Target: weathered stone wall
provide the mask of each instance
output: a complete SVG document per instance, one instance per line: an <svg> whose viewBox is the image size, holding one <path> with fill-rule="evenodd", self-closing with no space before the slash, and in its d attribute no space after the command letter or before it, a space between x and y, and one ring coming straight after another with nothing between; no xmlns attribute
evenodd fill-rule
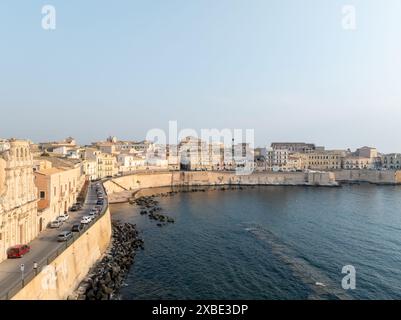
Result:
<svg viewBox="0 0 401 320"><path fill-rule="evenodd" d="M53 262L47 266L31 281L12 298L12 300L62 300L67 298L87 275L90 269L103 254L107 249L111 240L111 221L109 209L106 213L79 238L59 256Z"/></svg>
<svg viewBox="0 0 401 320"><path fill-rule="evenodd" d="M104 183L106 189L108 194L119 193L128 190L134 191L140 189L156 187L183 186L206 185L228 185L232 184L253 185L316 185L331 186L336 185L334 174L329 172L314 172L308 173L298 172L278 173L268 172L270 173L263 172L255 173L248 175L239 175L229 172L213 172L207 171L203 172L190 171L186 172L141 173L127 176L118 177Z"/></svg>
<svg viewBox="0 0 401 320"><path fill-rule="evenodd" d="M0 197L6 190L6 176L5 171L6 165L6 161L0 157Z"/></svg>
<svg viewBox="0 0 401 320"><path fill-rule="evenodd" d="M255 185L300 185L323 186L333 186L340 182L368 182L378 184L401 184L401 171L349 170L339 170L332 172L281 172L277 173L271 172L255 172L249 175L237 175L231 172L205 171L201 172L195 171L147 173L141 173L115 178L104 183L107 192L112 195L110 199L113 202L122 201L123 198L127 199L135 190L157 187L208 185L228 185L232 184ZM112 194L126 194L121 198Z"/></svg>
<svg viewBox="0 0 401 320"><path fill-rule="evenodd" d="M336 181L343 182L367 182L377 184L397 184L401 183L401 171L389 170L382 171L372 170L343 170L335 172L335 177Z"/></svg>
<svg viewBox="0 0 401 320"><path fill-rule="evenodd" d="M401 171L399 170L397 170L395 175L395 177L396 175L395 180L397 184L401 184Z"/></svg>
<svg viewBox="0 0 401 320"><path fill-rule="evenodd" d="M312 173L308 173L308 184L313 185L333 185L333 181L335 181L335 174L332 172L314 172Z"/></svg>

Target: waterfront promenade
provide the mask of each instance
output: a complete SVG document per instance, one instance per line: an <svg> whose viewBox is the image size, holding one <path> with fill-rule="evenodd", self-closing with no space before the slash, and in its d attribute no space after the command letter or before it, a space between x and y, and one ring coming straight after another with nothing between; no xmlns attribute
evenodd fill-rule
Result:
<svg viewBox="0 0 401 320"><path fill-rule="evenodd" d="M0 263L0 300L10 298L7 294L22 281L23 277L34 271L34 262L38 263L38 273L47 263L47 257L53 253L57 253L61 249L66 246L66 243L61 243L57 241L57 236L63 231L70 231L73 224L79 224L81 220L82 216L89 214L91 208L96 204L97 198L95 188L89 187L85 203L82 210L75 212L69 212L70 218L58 229L46 229L35 239L29 243L31 250L27 255L19 259L8 259ZM24 273L21 272L21 264L24 264ZM12 292L10 293L14 294L17 292Z"/></svg>

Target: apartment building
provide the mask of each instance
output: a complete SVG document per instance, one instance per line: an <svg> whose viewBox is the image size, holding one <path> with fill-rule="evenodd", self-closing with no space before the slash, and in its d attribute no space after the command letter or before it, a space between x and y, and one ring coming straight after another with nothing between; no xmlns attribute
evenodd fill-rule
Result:
<svg viewBox="0 0 401 320"><path fill-rule="evenodd" d="M382 168L392 170L390 169L401 170L401 154L399 153L392 153L390 154L385 154L381 156L381 162Z"/></svg>

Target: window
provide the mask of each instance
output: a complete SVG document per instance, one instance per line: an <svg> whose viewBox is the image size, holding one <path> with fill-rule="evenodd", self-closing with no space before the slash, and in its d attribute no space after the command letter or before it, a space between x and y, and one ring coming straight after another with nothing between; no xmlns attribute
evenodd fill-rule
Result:
<svg viewBox="0 0 401 320"><path fill-rule="evenodd" d="M40 191L40 199L45 199L45 191Z"/></svg>

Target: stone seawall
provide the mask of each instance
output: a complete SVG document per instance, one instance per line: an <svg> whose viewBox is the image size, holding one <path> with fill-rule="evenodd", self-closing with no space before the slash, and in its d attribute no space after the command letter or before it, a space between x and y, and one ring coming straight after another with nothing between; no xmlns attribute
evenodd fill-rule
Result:
<svg viewBox="0 0 401 320"><path fill-rule="evenodd" d="M158 187L200 186L233 185L283 185L328 186L337 186L334 173L328 172L312 172L306 173L302 172L274 173L271 172L255 173L248 175L237 175L232 172L197 172L182 172L144 173L133 174L126 176L114 178L104 183L106 189L111 203L121 201L123 197L119 199L118 194L129 196L136 190Z"/></svg>
<svg viewBox="0 0 401 320"><path fill-rule="evenodd" d="M111 239L111 219L109 209L91 226L91 227L52 262L49 265L42 269L40 273L14 296L11 300L65 300L75 290L80 283L87 275L90 269L102 256L109 246Z"/></svg>
<svg viewBox="0 0 401 320"><path fill-rule="evenodd" d="M342 170L334 172L336 181L346 183L351 183L366 182L376 184L391 184L389 185L397 184L401 184L401 171L391 170L382 171L372 170Z"/></svg>

